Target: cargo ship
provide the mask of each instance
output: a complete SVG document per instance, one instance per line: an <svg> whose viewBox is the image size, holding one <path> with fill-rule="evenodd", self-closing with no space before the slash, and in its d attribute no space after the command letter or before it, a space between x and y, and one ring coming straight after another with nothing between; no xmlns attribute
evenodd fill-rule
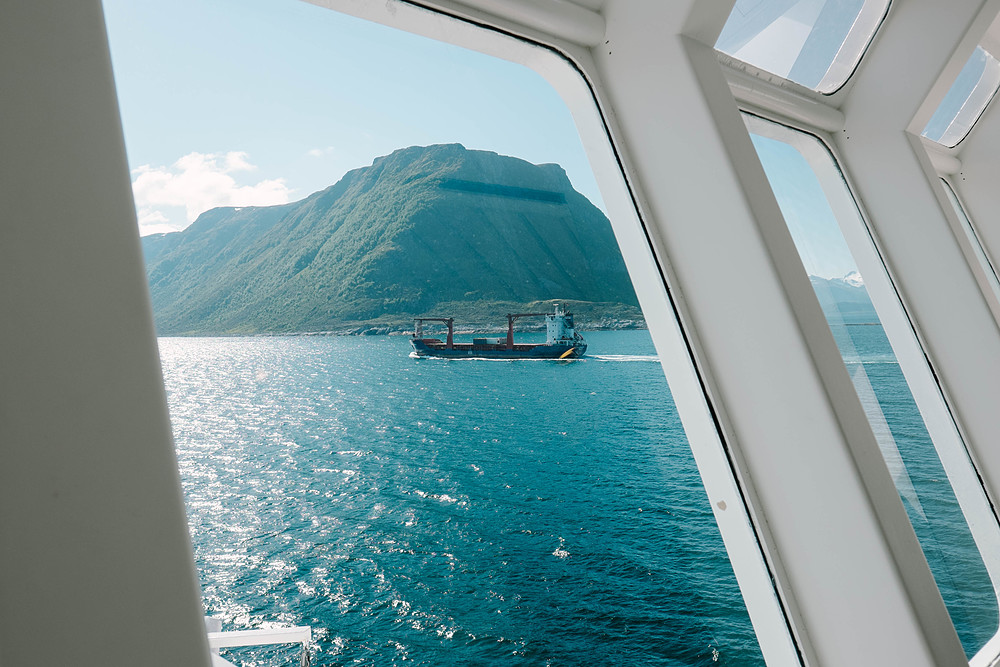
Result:
<svg viewBox="0 0 1000 667"><path fill-rule="evenodd" d="M415 318L414 332L411 341L414 355L418 357L512 359L574 359L585 355L587 345L582 336L575 331L572 313L565 312L557 303L553 313L519 313L507 315L508 324L506 338L473 338L471 343L454 341L454 318ZM520 317L545 317L546 325L546 343L514 343L514 324ZM447 328L446 340L423 337L423 325L427 322L442 322Z"/></svg>

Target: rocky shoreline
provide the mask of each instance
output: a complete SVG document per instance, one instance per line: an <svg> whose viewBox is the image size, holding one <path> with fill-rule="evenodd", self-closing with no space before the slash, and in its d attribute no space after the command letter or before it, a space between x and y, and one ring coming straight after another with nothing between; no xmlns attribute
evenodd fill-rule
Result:
<svg viewBox="0 0 1000 667"><path fill-rule="evenodd" d="M268 333L255 335L325 336L366 336L385 335L392 336L404 335L408 336L413 334L412 325L384 325L378 324L352 326L323 331L298 332L278 334ZM646 321L639 319L613 319L609 318L590 323L580 323L578 329L583 333L590 331L642 330L647 329ZM491 335L506 334L506 328L494 325L474 326L465 325L455 328L455 335L487 334ZM516 332L537 332L546 330L544 324L527 324L522 326L519 322Z"/></svg>

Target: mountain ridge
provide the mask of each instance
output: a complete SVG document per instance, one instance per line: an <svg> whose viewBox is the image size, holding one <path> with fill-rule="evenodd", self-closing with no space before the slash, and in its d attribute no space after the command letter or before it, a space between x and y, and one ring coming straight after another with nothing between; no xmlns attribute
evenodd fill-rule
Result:
<svg viewBox="0 0 1000 667"><path fill-rule="evenodd" d="M484 309L558 301L572 303L581 321L641 325L641 313L607 218L572 186L563 168L553 164L535 165L516 158L466 149L458 143L401 149L350 172L334 184L299 201L278 206L217 208L204 213L185 231L143 238L157 327L161 334L206 334L318 332L372 326L400 329L415 316L435 314L446 304L457 319L502 320L505 310L487 318Z"/></svg>

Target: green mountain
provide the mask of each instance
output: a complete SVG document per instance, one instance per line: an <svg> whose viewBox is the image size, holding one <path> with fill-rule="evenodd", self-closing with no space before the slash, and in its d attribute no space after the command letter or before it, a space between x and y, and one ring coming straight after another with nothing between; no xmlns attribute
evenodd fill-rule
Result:
<svg viewBox="0 0 1000 667"><path fill-rule="evenodd" d="M580 322L641 321L636 299L607 217L572 187L563 169L555 164L535 165L522 160L452 144L402 149L347 174L337 183L296 203L268 207L217 208L204 213L185 231L142 238L156 321L161 334L289 332L330 331L377 325L404 330L417 315L453 315L459 324L503 324L505 312L549 306L539 301L567 302Z"/></svg>

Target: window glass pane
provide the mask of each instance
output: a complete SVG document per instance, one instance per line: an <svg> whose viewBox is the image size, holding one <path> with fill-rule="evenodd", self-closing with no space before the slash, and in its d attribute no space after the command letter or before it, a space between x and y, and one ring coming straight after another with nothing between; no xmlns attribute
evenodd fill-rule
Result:
<svg viewBox="0 0 1000 667"><path fill-rule="evenodd" d="M822 93L832 93L844 84L856 67L887 11L889 0L738 0L716 44L718 50L758 68L785 78Z"/></svg>
<svg viewBox="0 0 1000 667"><path fill-rule="evenodd" d="M1000 284L996 271L995 266L983 247L981 240L958 197L956 193L948 181L941 179L950 202L959 219L962 228L970 242L978 262L982 268L993 292L1000 300Z"/></svg>
<svg viewBox="0 0 1000 667"><path fill-rule="evenodd" d="M953 147L966 137L980 117L1000 86L1000 63L991 54L981 47L977 46L922 133L924 137L948 147Z"/></svg>
<svg viewBox="0 0 1000 667"><path fill-rule="evenodd" d="M315 664L597 664L763 664L763 659L690 449L606 215L581 192L594 176L573 170L567 156L584 154L570 112L542 77L521 66L298 2L105 0L110 42L134 181L157 325L163 369L205 610L233 631L272 624L312 626ZM413 359L410 335L331 335L337 332L406 333L417 316L455 316L454 345L504 337L507 313L550 312L554 299L572 310L589 349L578 360ZM239 664L287 664L287 654L251 648L237 650ZM545 342L545 328L515 333L517 343Z"/></svg>
<svg viewBox="0 0 1000 667"><path fill-rule="evenodd" d="M752 137L793 238L894 481L963 644L970 658L996 635L1000 616L994 582L980 552L981 548L966 518L986 501L981 488L955 487L957 475L953 468L947 469L930 435L876 312L840 225L863 223L855 206L852 220L839 220L829 199L831 186L840 189L839 196L850 195L831 156L817 139L757 118L748 119ZM837 183L821 182L814 167L818 159L826 160L824 174L837 174ZM987 509L976 520L986 516L991 536L996 533L995 521ZM971 495L981 498L979 506L965 499ZM798 148L809 147L809 160Z"/></svg>

